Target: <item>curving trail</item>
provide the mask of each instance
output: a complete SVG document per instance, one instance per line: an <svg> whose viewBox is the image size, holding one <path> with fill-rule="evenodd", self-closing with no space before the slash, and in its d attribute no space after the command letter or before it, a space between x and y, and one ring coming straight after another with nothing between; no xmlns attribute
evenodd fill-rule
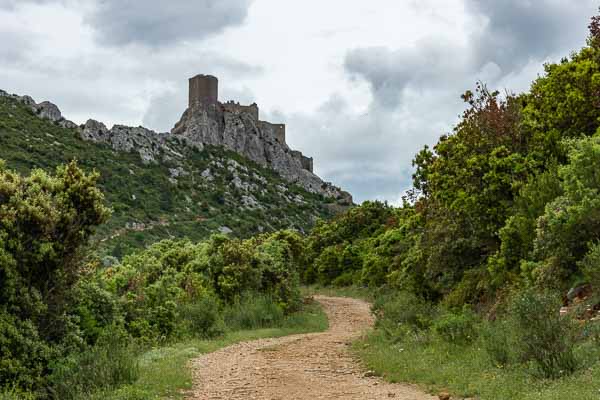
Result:
<svg viewBox="0 0 600 400"><path fill-rule="evenodd" d="M408 385L384 383L380 378L365 376L365 372L347 350L348 344L373 324L368 303L357 299L317 296L316 300L322 304L329 319L329 330L319 333L295 335L274 339L266 339L240 343L200 357L192 362L194 386L187 399L217 400L246 400L250 399L269 400L307 400L326 399L363 400L376 399L427 400L436 399Z"/></svg>

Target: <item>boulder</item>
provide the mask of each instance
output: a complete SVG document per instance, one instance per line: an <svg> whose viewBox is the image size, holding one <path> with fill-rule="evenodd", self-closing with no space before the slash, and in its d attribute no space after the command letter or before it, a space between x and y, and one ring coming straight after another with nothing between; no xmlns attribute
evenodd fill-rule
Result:
<svg viewBox="0 0 600 400"><path fill-rule="evenodd" d="M44 101L44 102L37 104L35 108L39 116L42 118L48 119L54 122L57 122L63 119L63 118L59 109L56 105L48 101Z"/></svg>

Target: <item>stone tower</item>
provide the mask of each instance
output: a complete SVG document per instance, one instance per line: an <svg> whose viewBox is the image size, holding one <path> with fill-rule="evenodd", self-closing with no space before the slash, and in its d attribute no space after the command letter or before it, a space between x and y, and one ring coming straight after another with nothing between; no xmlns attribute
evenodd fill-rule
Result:
<svg viewBox="0 0 600 400"><path fill-rule="evenodd" d="M218 98L218 80L215 76L199 74L194 77L189 79L189 105L190 107L195 103L199 102L206 105L213 104L217 104Z"/></svg>

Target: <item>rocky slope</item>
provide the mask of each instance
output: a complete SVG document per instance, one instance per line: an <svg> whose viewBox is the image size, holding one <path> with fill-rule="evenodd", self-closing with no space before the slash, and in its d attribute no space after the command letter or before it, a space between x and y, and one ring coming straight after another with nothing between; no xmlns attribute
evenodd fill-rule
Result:
<svg viewBox="0 0 600 400"><path fill-rule="evenodd" d="M215 142L202 143L194 141L191 133L177 134L160 134L141 127L134 128L117 125L109 129L100 122L90 121L80 127L65 119L56 106L48 102L36 103L31 97L10 95L0 90L0 158L6 161L7 167L25 173L36 167L48 169L77 158L84 168L97 170L101 175L101 185L114 212L110 221L101 229L96 238L96 245L104 252L119 256L131 249L168 237L186 237L198 239L217 232L241 236L290 227L305 232L319 218L327 218L350 200L341 193L336 193L331 184L309 190L276 172L269 163L250 160L233 151L232 147Z"/></svg>
<svg viewBox="0 0 600 400"><path fill-rule="evenodd" d="M336 199L340 204L349 205L353 203L351 195L330 183L324 181L312 172L312 159L303 156L300 152L291 150L285 142L284 138L278 136L278 125L258 120L257 116L241 107L229 107L225 104L204 104L200 102L196 102L187 109L172 131L173 136L182 137L191 145L201 149L206 145L221 145L277 172L285 179L302 187L308 191Z"/></svg>

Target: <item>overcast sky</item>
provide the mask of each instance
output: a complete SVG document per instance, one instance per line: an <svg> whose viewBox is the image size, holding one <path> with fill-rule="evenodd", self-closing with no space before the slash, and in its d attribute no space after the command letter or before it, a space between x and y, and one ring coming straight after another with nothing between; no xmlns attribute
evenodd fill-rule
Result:
<svg viewBox="0 0 600 400"><path fill-rule="evenodd" d="M493 88L526 91L531 80L541 73L544 61L557 61L585 44L588 22L600 4L597 0L159 0L0 0L0 88L10 92L31 95L36 101L49 100L57 104L66 117L80 124L91 118L111 124L143 125L158 131L169 131L187 106L187 78L200 72L216 75L220 80L220 101L232 99L245 103L258 102L263 118L286 123L289 146L314 157L315 173L351 192L358 201L377 198L396 203L410 183L412 157L424 144L433 144L441 134L449 132L463 108L459 95L481 79Z"/></svg>

